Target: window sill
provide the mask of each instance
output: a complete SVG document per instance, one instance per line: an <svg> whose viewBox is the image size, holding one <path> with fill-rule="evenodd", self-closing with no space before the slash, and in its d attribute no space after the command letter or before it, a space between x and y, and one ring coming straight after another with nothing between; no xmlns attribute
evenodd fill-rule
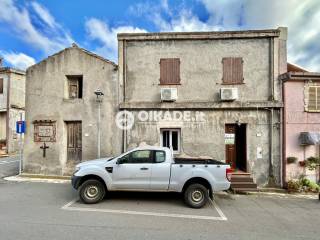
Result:
<svg viewBox="0 0 320 240"><path fill-rule="evenodd" d="M181 83L173 83L167 84L159 83L158 85L162 86L166 86L166 85L170 86L175 85L181 85Z"/></svg>
<svg viewBox="0 0 320 240"><path fill-rule="evenodd" d="M305 110L305 112L310 113L320 113L320 110Z"/></svg>
<svg viewBox="0 0 320 240"><path fill-rule="evenodd" d="M243 82L241 83L221 83L221 85L242 85L246 84Z"/></svg>
<svg viewBox="0 0 320 240"><path fill-rule="evenodd" d="M83 102L85 101L81 98L67 99L69 98L63 98L63 102L68 102L72 103L79 102Z"/></svg>

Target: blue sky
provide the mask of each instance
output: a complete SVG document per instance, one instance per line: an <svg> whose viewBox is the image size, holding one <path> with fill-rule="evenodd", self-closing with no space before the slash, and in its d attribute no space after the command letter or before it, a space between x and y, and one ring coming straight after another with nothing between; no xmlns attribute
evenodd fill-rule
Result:
<svg viewBox="0 0 320 240"><path fill-rule="evenodd" d="M142 0L105 1L99 0L0 0L0 54L4 59L6 65L21 68L25 68L68 46L75 42L80 46L97 53L107 58L117 62L117 45L116 34L120 32L190 31L207 31L276 28L280 26L287 26L289 30L288 49L288 61L298 64L312 71L320 71L320 5L319 0L223 0L156 0L152 1Z"/></svg>

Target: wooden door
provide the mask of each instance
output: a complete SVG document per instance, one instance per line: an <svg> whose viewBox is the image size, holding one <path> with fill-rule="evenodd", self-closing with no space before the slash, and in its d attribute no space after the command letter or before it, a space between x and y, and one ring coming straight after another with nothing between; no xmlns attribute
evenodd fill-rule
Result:
<svg viewBox="0 0 320 240"><path fill-rule="evenodd" d="M67 162L80 162L82 159L82 125L80 121L76 121L78 122L67 122Z"/></svg>
<svg viewBox="0 0 320 240"><path fill-rule="evenodd" d="M225 137L226 141L225 148L226 162L229 163L232 168L236 168L236 146L235 142L236 136L235 137L236 131L236 126L233 124L226 124L225 127ZM233 142L232 140L233 138Z"/></svg>

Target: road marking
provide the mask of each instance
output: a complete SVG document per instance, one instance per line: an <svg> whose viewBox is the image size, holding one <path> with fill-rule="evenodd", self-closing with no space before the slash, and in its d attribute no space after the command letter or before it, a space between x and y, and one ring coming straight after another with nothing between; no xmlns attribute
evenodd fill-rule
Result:
<svg viewBox="0 0 320 240"><path fill-rule="evenodd" d="M0 165L11 163L15 162L19 162L19 160L11 160L13 161L3 160L5 161L0 161Z"/></svg>
<svg viewBox="0 0 320 240"><path fill-rule="evenodd" d="M226 217L221 210L214 200L209 201L214 207L218 213L220 217L207 216L199 215L177 214L169 213L147 212L134 211L126 210L104 209L91 208L85 207L72 207L72 206L77 200L78 199L74 199L63 206L60 208L63 210L73 211L92 212L97 212L110 213L119 214L140 215L150 216L163 217L180 218L195 219L208 220L223 221L227 221Z"/></svg>

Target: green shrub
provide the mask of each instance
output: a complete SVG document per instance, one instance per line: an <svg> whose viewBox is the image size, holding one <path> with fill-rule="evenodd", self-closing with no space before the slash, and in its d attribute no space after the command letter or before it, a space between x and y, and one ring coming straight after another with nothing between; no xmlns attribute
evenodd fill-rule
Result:
<svg viewBox="0 0 320 240"><path fill-rule="evenodd" d="M307 158L305 162L306 162L306 167L310 170L315 170L320 163L320 158L316 157L311 157Z"/></svg>
<svg viewBox="0 0 320 240"><path fill-rule="evenodd" d="M287 163L289 164L296 163L298 159L295 157L287 157Z"/></svg>
<svg viewBox="0 0 320 240"><path fill-rule="evenodd" d="M303 190L309 191L316 192L320 191L320 186L316 183L306 178L301 178L299 181L301 186L305 189Z"/></svg>

